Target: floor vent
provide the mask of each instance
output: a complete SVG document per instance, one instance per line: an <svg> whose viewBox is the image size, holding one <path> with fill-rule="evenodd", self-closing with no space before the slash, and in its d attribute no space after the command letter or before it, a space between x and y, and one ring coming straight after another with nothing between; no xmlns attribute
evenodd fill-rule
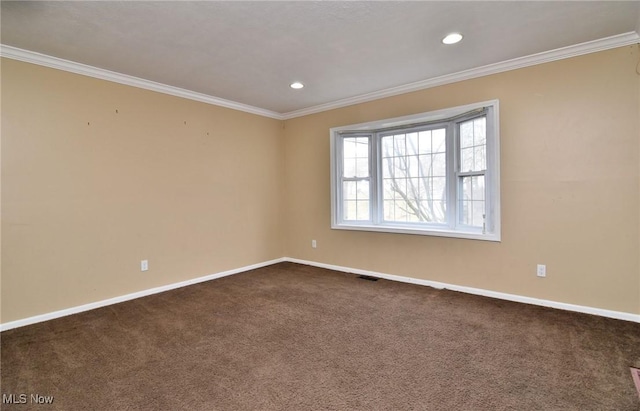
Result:
<svg viewBox="0 0 640 411"><path fill-rule="evenodd" d="M360 275L358 278L370 281L378 281L378 278L364 275Z"/></svg>

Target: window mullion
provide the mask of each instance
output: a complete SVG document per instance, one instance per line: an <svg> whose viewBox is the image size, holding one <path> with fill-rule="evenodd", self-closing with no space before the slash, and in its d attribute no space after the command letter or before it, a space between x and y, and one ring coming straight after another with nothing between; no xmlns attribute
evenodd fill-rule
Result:
<svg viewBox="0 0 640 411"><path fill-rule="evenodd" d="M452 122L447 125L447 134L446 138L447 150L447 223L451 230L455 230L457 226L458 207L459 183L459 178L457 174L459 157L457 154L458 150L457 138L457 127L455 127L455 123Z"/></svg>
<svg viewBox="0 0 640 411"><path fill-rule="evenodd" d="M344 172L343 167L344 139L338 135L335 140L335 157L332 164L335 169L335 177L333 182L335 185L335 197L333 206L338 214L337 218L335 217L334 221L339 221L340 223L344 223L344 200L343 202L344 195L343 190Z"/></svg>
<svg viewBox="0 0 640 411"><path fill-rule="evenodd" d="M494 201L497 194L493 191L496 190L495 184L497 183L495 174L498 160L495 157L495 146L496 142L494 138L486 138L486 158L485 181L485 224L486 228L493 232L495 229L494 216ZM493 107L491 109L486 117L486 135L491 136L495 135L493 116L489 115L493 113Z"/></svg>
<svg viewBox="0 0 640 411"><path fill-rule="evenodd" d="M370 183L370 212L371 222L375 225L379 224L379 209L380 209L378 197L380 183L379 182L379 174L378 169L379 165L378 158L378 141L376 133L372 133L369 137L370 141Z"/></svg>

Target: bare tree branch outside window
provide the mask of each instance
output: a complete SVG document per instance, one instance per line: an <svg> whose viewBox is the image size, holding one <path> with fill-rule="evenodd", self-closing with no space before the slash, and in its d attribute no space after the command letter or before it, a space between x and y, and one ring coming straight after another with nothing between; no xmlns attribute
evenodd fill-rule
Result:
<svg viewBox="0 0 640 411"><path fill-rule="evenodd" d="M383 180L385 184L385 190L383 195L385 219L393 221L412 221L440 223L444 221L446 212L446 166L444 129L394 135L383 137L382 145L383 167Z"/></svg>

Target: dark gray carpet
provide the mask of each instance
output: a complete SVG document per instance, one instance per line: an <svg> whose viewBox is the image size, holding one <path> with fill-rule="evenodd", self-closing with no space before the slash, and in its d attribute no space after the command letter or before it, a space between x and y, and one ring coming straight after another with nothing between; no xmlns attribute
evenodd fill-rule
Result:
<svg viewBox="0 0 640 411"><path fill-rule="evenodd" d="M288 263L284 263L43 323L1 333L1 394L54 395L53 405L3 405L3 409L112 410L639 410L640 402L628 367L640 367L640 324L503 301L383 280L369 282L353 275Z"/></svg>

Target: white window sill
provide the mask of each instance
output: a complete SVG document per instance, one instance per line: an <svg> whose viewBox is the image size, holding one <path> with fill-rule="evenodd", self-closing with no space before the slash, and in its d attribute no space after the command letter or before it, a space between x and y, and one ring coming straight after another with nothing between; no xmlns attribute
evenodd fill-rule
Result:
<svg viewBox="0 0 640 411"><path fill-rule="evenodd" d="M431 228L419 228L402 226L380 225L354 224L332 224L332 229L341 230L368 231L375 232L420 235L456 238L497 242L501 241L499 233L483 233L480 231L467 231L459 230L455 231L451 230Z"/></svg>

